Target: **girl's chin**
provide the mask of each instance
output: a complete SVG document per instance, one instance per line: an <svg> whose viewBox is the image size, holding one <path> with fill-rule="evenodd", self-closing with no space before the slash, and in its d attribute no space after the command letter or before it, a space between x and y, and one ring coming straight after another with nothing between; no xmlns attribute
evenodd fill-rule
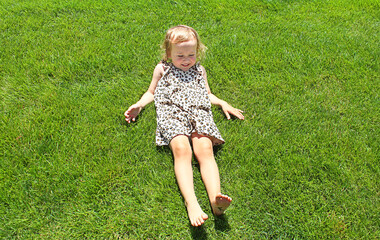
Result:
<svg viewBox="0 0 380 240"><path fill-rule="evenodd" d="M188 64L190 65L181 65L181 67L180 68L185 71L189 70L192 66L193 65Z"/></svg>
<svg viewBox="0 0 380 240"><path fill-rule="evenodd" d="M184 71L186 71L190 69L193 65L191 64L184 65L182 64L180 65L175 65L176 67Z"/></svg>

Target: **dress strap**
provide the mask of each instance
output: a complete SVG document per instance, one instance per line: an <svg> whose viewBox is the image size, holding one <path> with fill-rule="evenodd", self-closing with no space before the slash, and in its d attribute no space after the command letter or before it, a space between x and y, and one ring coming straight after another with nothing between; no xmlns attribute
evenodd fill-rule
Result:
<svg viewBox="0 0 380 240"><path fill-rule="evenodd" d="M164 71L165 72L170 68L172 64L164 60L162 60L161 63L163 65Z"/></svg>
<svg viewBox="0 0 380 240"><path fill-rule="evenodd" d="M203 74L203 73L200 62L198 62L195 64L195 68L202 76Z"/></svg>

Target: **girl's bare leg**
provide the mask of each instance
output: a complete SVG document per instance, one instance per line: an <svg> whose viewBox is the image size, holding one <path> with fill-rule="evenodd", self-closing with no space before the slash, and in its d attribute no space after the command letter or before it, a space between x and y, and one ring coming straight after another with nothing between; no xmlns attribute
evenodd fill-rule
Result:
<svg viewBox="0 0 380 240"><path fill-rule="evenodd" d="M218 167L215 160L213 152L213 148L211 139L205 136L201 135L197 133L193 133L191 138L192 138L194 153L200 165L200 169L203 181L207 190L209 198L212 208L214 215L220 215L227 209L231 203L232 199L226 195L221 194L220 184L220 180Z"/></svg>
<svg viewBox="0 0 380 240"><path fill-rule="evenodd" d="M170 143L170 147L172 150L174 157L174 168L176 177L181 193L184 198L188 213L189 220L193 226L199 226L203 224L206 219L208 219L208 215L204 213L200 206L198 202L194 191L193 178L193 171L191 162L192 160L192 152L190 143L188 137L183 135L177 135Z"/></svg>

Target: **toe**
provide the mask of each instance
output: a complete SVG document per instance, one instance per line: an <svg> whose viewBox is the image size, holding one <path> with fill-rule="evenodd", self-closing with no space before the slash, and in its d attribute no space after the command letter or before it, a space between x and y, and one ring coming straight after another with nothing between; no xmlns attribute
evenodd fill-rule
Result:
<svg viewBox="0 0 380 240"><path fill-rule="evenodd" d="M195 218L194 220L191 220L191 225L195 227L197 226L197 222Z"/></svg>
<svg viewBox="0 0 380 240"><path fill-rule="evenodd" d="M196 219L196 225L194 226L198 226L197 227L202 225L203 224L203 220L201 219Z"/></svg>

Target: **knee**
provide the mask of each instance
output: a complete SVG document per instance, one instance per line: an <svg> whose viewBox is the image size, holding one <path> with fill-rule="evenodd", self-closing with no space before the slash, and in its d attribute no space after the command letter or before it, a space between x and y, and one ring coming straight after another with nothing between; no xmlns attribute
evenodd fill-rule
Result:
<svg viewBox="0 0 380 240"><path fill-rule="evenodd" d="M175 159L186 159L190 158L191 161L192 153L191 147L188 141L177 141L172 143L171 143L170 147L171 147L172 152Z"/></svg>
<svg viewBox="0 0 380 240"><path fill-rule="evenodd" d="M182 144L178 145L172 146L172 151L175 157L190 156L192 155L191 147L189 146L183 145L185 144Z"/></svg>
<svg viewBox="0 0 380 240"><path fill-rule="evenodd" d="M197 143L196 148L194 145L194 154L198 160L199 161L210 159L213 159L213 145L208 142L204 142L202 143Z"/></svg>

